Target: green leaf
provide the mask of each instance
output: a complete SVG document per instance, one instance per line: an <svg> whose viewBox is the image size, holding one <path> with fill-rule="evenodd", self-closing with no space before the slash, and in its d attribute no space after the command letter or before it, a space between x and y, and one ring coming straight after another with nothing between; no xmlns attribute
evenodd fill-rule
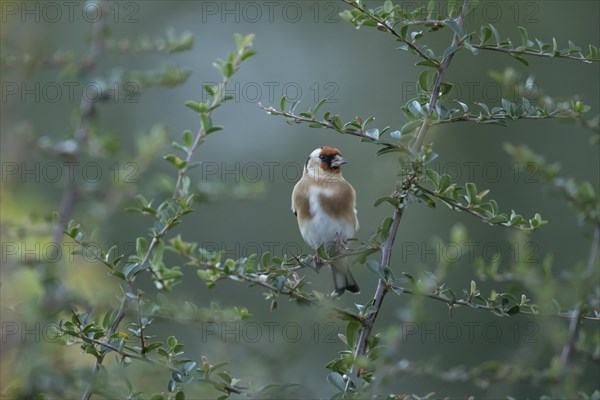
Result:
<svg viewBox="0 0 600 400"><path fill-rule="evenodd" d="M417 66L423 66L432 68L437 69L439 65L440 64L431 60L422 60L414 64Z"/></svg>
<svg viewBox="0 0 600 400"><path fill-rule="evenodd" d="M167 161L175 165L179 169L184 167L184 161L180 158L176 156L173 154L169 154L163 157L166 161Z"/></svg>
<svg viewBox="0 0 600 400"><path fill-rule="evenodd" d="M236 39L236 43L237 47L238 50L242 50L252 45L252 42L256 35L252 34L248 34L240 39Z"/></svg>
<svg viewBox="0 0 600 400"><path fill-rule="evenodd" d="M416 196L420 202L421 202L425 203L428 207L433 208L437 207L436 206L435 200L427 194L423 193L418 193Z"/></svg>
<svg viewBox="0 0 600 400"><path fill-rule="evenodd" d="M280 110L283 112L287 111L286 110L286 100L287 102L286 96L282 96L280 100Z"/></svg>
<svg viewBox="0 0 600 400"><path fill-rule="evenodd" d="M383 222L381 228L382 236L387 239L393 220L391 217L386 217L386 218Z"/></svg>
<svg viewBox="0 0 600 400"><path fill-rule="evenodd" d="M221 377L222 380L228 384L231 384L232 380L232 378L228 372L224 371L218 373L219 377Z"/></svg>
<svg viewBox="0 0 600 400"><path fill-rule="evenodd" d="M528 60L523 57L516 54L512 54L510 55L518 61L527 66L529 65L529 64Z"/></svg>
<svg viewBox="0 0 600 400"><path fill-rule="evenodd" d="M589 48L589 53L587 57L585 58L590 59L598 59L598 51L597 47L590 44L588 48Z"/></svg>
<svg viewBox="0 0 600 400"><path fill-rule="evenodd" d="M480 30L481 40L480 45L482 45L486 42L488 41L492 34L492 31L489 26L482 26Z"/></svg>
<svg viewBox="0 0 600 400"><path fill-rule="evenodd" d="M519 31L521 36L522 44L525 47L529 46L528 45L529 40L528 38L528 34L527 30L523 27L522 26L518 26L517 28Z"/></svg>
<svg viewBox="0 0 600 400"><path fill-rule="evenodd" d="M429 79L429 75L430 71L425 69L420 74L418 80L419 87L424 91L429 91L430 87Z"/></svg>
<svg viewBox="0 0 600 400"><path fill-rule="evenodd" d="M489 219L488 220L487 222L492 225L505 223L508 222L508 219L506 215L502 214L493 217Z"/></svg>
<svg viewBox="0 0 600 400"><path fill-rule="evenodd" d="M443 193L450 186L452 182L451 177L447 174L443 174L439 179L439 184L437 188L437 192L439 193Z"/></svg>
<svg viewBox="0 0 600 400"><path fill-rule="evenodd" d="M138 256L143 258L148 250L148 244L147 240L143 237L138 237L136 240L136 253Z"/></svg>
<svg viewBox="0 0 600 400"><path fill-rule="evenodd" d="M331 372L327 377L327 381L341 392L345 392L345 384L344 380L341 375L335 372Z"/></svg>
<svg viewBox="0 0 600 400"><path fill-rule="evenodd" d="M145 267L144 265L139 263L132 263L127 265L126 265L123 271L123 274L127 280L129 280L133 277L137 275L137 273L146 268Z"/></svg>
<svg viewBox="0 0 600 400"><path fill-rule="evenodd" d="M347 326L346 329L346 337L348 344L351 349L353 349L355 342L356 344L357 335L360 325L357 321L350 321Z"/></svg>
<svg viewBox="0 0 600 400"><path fill-rule="evenodd" d="M439 185L440 177L439 173L436 171L432 169L427 169L425 172L426 175L429 179L436 187Z"/></svg>
<svg viewBox="0 0 600 400"><path fill-rule="evenodd" d="M413 120L403 125L400 131L401 135L405 135L409 134L415 130L419 127L424 123L422 120Z"/></svg>
<svg viewBox="0 0 600 400"><path fill-rule="evenodd" d="M327 98L324 98L320 100L314 107L313 113L316 115L321 106L327 101Z"/></svg>
<svg viewBox="0 0 600 400"><path fill-rule="evenodd" d="M163 344L159 342L155 342L148 345L143 349L142 350L142 354L147 354L151 352L156 349L160 348L162 345Z"/></svg>
<svg viewBox="0 0 600 400"><path fill-rule="evenodd" d="M373 129L367 130L365 133L366 136L375 140L378 140L380 135L379 129L375 128Z"/></svg>
<svg viewBox="0 0 600 400"><path fill-rule="evenodd" d="M467 192L468 201L469 205L477 204L478 203L477 199L478 201L477 189L475 184L471 182L465 183L465 187Z"/></svg>
<svg viewBox="0 0 600 400"><path fill-rule="evenodd" d="M459 38L463 38L464 34L464 32L461 25L459 25L456 21L452 20L447 20L449 21L445 21L445 24L451 28Z"/></svg>
<svg viewBox="0 0 600 400"><path fill-rule="evenodd" d="M167 339L167 343L169 347L174 348L177 344L178 342L175 336L169 336Z"/></svg>
<svg viewBox="0 0 600 400"><path fill-rule="evenodd" d="M505 120L499 119L491 119L489 120L485 120L480 123L485 124L493 124L500 125L506 127L508 126L508 124Z"/></svg>
<svg viewBox="0 0 600 400"><path fill-rule="evenodd" d="M204 90L205 90L208 95L213 96L218 92L218 86L213 86L209 84L205 84L204 86Z"/></svg>
<svg viewBox="0 0 600 400"><path fill-rule="evenodd" d="M246 50L240 58L241 61L243 61L257 54L257 52L253 50L248 50L247 52Z"/></svg>
<svg viewBox="0 0 600 400"><path fill-rule="evenodd" d="M175 391L177 387L177 383L173 380L170 380L168 384L168 390L169 392L173 392Z"/></svg>
<svg viewBox="0 0 600 400"><path fill-rule="evenodd" d="M317 252L318 256L325 260L329 259L329 254L328 254L324 244L322 244L318 247Z"/></svg>
<svg viewBox="0 0 600 400"><path fill-rule="evenodd" d="M222 73L225 78L229 78L232 77L235 71L232 63L231 62L227 62L223 67Z"/></svg>
<svg viewBox="0 0 600 400"><path fill-rule="evenodd" d="M193 143L193 135L191 131L189 130L185 130L182 134L182 136L183 142L186 147L191 148L191 147Z"/></svg>
<svg viewBox="0 0 600 400"><path fill-rule="evenodd" d="M380 205L385 202L387 202L393 205L393 198L388 196L384 196L379 198L374 201L374 207L378 207Z"/></svg>
<svg viewBox="0 0 600 400"><path fill-rule="evenodd" d="M501 42L499 34L496 28L491 24L489 24L489 26L493 34L496 41L497 46L500 46L500 42Z"/></svg>
<svg viewBox="0 0 600 400"><path fill-rule="evenodd" d="M393 4L391 0L387 0L384 2L383 9L385 13L390 13L393 7Z"/></svg>
<svg viewBox="0 0 600 400"><path fill-rule="evenodd" d="M447 48L446 48L445 52L444 50L443 58L446 59L450 56L456 52L461 49L461 46L451 46Z"/></svg>
<svg viewBox="0 0 600 400"><path fill-rule="evenodd" d="M332 124L334 128L338 131L343 131L343 123L341 119L338 115L335 115L333 118Z"/></svg>
<svg viewBox="0 0 600 400"><path fill-rule="evenodd" d="M365 263L365 267L372 272L376 274L379 279L385 281L386 279L384 271L384 267L377 261L372 259L370 259Z"/></svg>
<svg viewBox="0 0 600 400"><path fill-rule="evenodd" d="M263 267L267 267L269 265L271 257L270 254L270 252L266 252L262 255L261 260L261 264Z"/></svg>
<svg viewBox="0 0 600 400"><path fill-rule="evenodd" d="M200 102L202 103L191 101L192 100L185 102L185 106L199 113L206 112L208 108L208 104L205 102Z"/></svg>
<svg viewBox="0 0 600 400"><path fill-rule="evenodd" d="M211 134L215 132L220 131L224 129L222 126L213 126L205 130L206 134L207 135Z"/></svg>
<svg viewBox="0 0 600 400"><path fill-rule="evenodd" d="M423 114L423 110L421 105L418 101L414 100L408 103L407 107L409 112L414 115L418 116Z"/></svg>
<svg viewBox="0 0 600 400"><path fill-rule="evenodd" d="M201 116L202 129L207 130L211 128L212 126L212 120L208 114L207 113L203 113L199 115Z"/></svg>
<svg viewBox="0 0 600 400"><path fill-rule="evenodd" d="M458 12L458 7L456 3L456 0L449 0L448 3L447 7L448 13L449 18L453 18L453 16L456 16Z"/></svg>
<svg viewBox="0 0 600 400"><path fill-rule="evenodd" d="M474 104L476 104L482 108L484 110L485 114L489 115L491 114L488 106L484 103L481 103L477 102Z"/></svg>
<svg viewBox="0 0 600 400"><path fill-rule="evenodd" d="M463 45L467 50L472 51L470 52L474 55L477 55L479 52L479 50L471 45L469 42L465 41L464 40Z"/></svg>
<svg viewBox="0 0 600 400"><path fill-rule="evenodd" d="M281 275L277 277L275 284L275 286L278 292L282 292L285 286L286 279L285 276Z"/></svg>
<svg viewBox="0 0 600 400"><path fill-rule="evenodd" d="M518 314L520 311L520 307L519 305L515 305L511 307L506 313L511 316Z"/></svg>

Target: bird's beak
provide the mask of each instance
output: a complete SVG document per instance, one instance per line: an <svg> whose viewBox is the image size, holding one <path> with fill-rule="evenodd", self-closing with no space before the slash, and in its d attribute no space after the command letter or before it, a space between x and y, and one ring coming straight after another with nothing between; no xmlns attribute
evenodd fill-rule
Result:
<svg viewBox="0 0 600 400"><path fill-rule="evenodd" d="M335 155L335 156L331 162L331 167L338 167L342 165L347 163L347 161L339 155Z"/></svg>

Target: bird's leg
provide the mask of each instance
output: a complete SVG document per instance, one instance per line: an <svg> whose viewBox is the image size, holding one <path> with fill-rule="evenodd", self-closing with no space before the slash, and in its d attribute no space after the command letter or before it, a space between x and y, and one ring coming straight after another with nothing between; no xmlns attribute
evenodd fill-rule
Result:
<svg viewBox="0 0 600 400"><path fill-rule="evenodd" d="M337 233L336 234L335 245L337 249L342 250L347 250L346 244L347 246L347 240L345 237L341 236L339 232Z"/></svg>
<svg viewBox="0 0 600 400"><path fill-rule="evenodd" d="M315 268L314 268L318 273L322 267L323 267L324 263L321 257L316 253L315 253L313 257L313 261Z"/></svg>

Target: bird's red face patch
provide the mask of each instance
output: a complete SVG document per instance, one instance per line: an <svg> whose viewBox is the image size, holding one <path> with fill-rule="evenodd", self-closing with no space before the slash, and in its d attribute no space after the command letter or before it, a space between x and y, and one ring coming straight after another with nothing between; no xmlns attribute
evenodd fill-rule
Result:
<svg viewBox="0 0 600 400"><path fill-rule="evenodd" d="M322 147L321 150L321 154L327 155L330 156L339 155L341 154L339 150L336 148L326 147Z"/></svg>
<svg viewBox="0 0 600 400"><path fill-rule="evenodd" d="M331 172L335 173L339 173L339 167L334 167L330 164L335 157L341 155L340 151L336 148L326 147L321 147L320 151L320 155L319 157L321 160L320 166L322 170Z"/></svg>

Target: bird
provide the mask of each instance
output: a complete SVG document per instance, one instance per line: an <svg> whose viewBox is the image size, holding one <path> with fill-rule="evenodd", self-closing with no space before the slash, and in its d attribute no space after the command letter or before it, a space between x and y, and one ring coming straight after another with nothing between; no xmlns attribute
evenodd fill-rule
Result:
<svg viewBox="0 0 600 400"><path fill-rule="evenodd" d="M330 264L333 274L335 293L340 296L347 290L356 294L360 290L349 268L348 257L343 255L347 239L354 237L359 227L356 209L356 192L352 185L342 177L341 166L347 163L337 148L329 147L320 147L311 152L304 166L302 176L295 186L292 192L292 211L297 218L298 225L303 239L312 249L317 250L320 246L324 245L333 260ZM314 259L319 260L317 254Z"/></svg>

